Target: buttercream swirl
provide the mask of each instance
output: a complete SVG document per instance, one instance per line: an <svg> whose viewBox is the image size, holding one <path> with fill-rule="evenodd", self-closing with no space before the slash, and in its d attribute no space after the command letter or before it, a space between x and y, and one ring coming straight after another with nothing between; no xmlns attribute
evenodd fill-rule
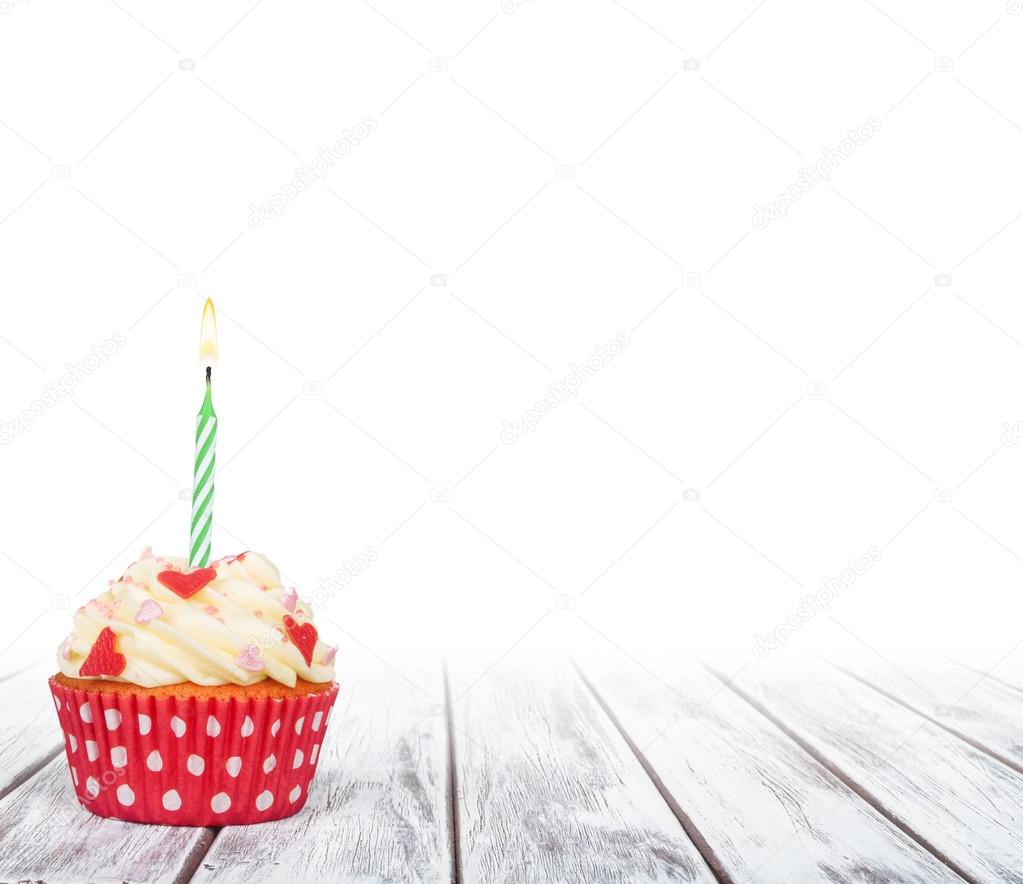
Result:
<svg viewBox="0 0 1023 884"><path fill-rule="evenodd" d="M298 678L318 683L333 681L335 649L315 638L309 663L297 643L288 639L285 619L304 628L314 620L310 608L298 599L295 590L283 587L278 569L264 557L251 551L210 563L216 577L186 599L158 580L161 571L188 571L186 559L155 557L148 552L106 590L75 612L73 632L61 645L56 656L61 673L77 678L100 633L109 626L116 638L116 651L125 657L123 672L103 678L151 688L185 682L211 686L227 684L251 685L269 678L293 688Z"/></svg>

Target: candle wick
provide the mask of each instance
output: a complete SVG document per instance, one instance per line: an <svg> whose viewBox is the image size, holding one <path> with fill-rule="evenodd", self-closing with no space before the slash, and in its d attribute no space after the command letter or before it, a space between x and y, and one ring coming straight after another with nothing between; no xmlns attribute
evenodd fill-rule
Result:
<svg viewBox="0 0 1023 884"><path fill-rule="evenodd" d="M206 383L209 384L211 383L211 366L207 366L206 369Z"/></svg>

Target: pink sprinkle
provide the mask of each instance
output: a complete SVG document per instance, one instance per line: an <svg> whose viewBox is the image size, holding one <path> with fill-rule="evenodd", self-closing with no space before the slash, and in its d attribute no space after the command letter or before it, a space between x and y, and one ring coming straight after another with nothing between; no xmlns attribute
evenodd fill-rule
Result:
<svg viewBox="0 0 1023 884"><path fill-rule="evenodd" d="M207 605L204 609L206 614L211 615L215 615L219 612L217 607L211 605Z"/></svg>
<svg viewBox="0 0 1023 884"><path fill-rule="evenodd" d="M239 667L250 671L257 672L265 668L265 662L259 655L259 648L255 645L247 645L236 659L236 663Z"/></svg>
<svg viewBox="0 0 1023 884"><path fill-rule="evenodd" d="M76 637L74 633L70 633L64 640L60 647L61 654L65 660L70 660L72 653L72 647Z"/></svg>
<svg viewBox="0 0 1023 884"><path fill-rule="evenodd" d="M261 610L257 610L253 612L256 617L261 617L263 616L263 612Z"/></svg>
<svg viewBox="0 0 1023 884"><path fill-rule="evenodd" d="M294 613L298 599L297 592L294 587L290 587L282 598L281 602L284 608L290 612Z"/></svg>
<svg viewBox="0 0 1023 884"><path fill-rule="evenodd" d="M323 664L328 665L334 661L338 650L338 646L328 646L324 655Z"/></svg>
<svg viewBox="0 0 1023 884"><path fill-rule="evenodd" d="M135 616L135 621L141 624L145 624L156 618L161 616L164 612L162 607L159 603L152 599L145 599L141 604Z"/></svg>
<svg viewBox="0 0 1023 884"><path fill-rule="evenodd" d="M141 554L139 559L145 559L153 557L152 547L147 545Z"/></svg>

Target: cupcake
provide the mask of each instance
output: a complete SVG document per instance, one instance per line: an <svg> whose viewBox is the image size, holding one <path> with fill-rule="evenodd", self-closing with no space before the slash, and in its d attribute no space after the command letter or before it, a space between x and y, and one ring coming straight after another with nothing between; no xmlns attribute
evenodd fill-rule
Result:
<svg viewBox="0 0 1023 884"><path fill-rule="evenodd" d="M153 556L148 550L108 590L76 611L73 632L61 643L57 656L59 672L48 680L61 726L72 780L81 804L95 814L127 821L196 826L248 824L282 818L298 812L305 804L337 689L333 663L337 649L320 642L310 608L299 600L295 589L282 587L279 570L263 556L249 552L216 561L207 567L189 571L185 560Z"/></svg>

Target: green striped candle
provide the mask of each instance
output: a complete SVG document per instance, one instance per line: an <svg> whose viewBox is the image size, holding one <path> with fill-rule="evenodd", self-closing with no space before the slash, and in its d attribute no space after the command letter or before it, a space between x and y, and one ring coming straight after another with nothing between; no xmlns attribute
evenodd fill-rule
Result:
<svg viewBox="0 0 1023 884"><path fill-rule="evenodd" d="M196 419L195 450L189 561L190 569L206 567L210 561L214 489L215 458L217 434L217 418L212 402L211 379L211 363L216 357L216 328L214 307L208 298L203 312L202 331L200 345L200 359L206 363L206 387L204 399Z"/></svg>

